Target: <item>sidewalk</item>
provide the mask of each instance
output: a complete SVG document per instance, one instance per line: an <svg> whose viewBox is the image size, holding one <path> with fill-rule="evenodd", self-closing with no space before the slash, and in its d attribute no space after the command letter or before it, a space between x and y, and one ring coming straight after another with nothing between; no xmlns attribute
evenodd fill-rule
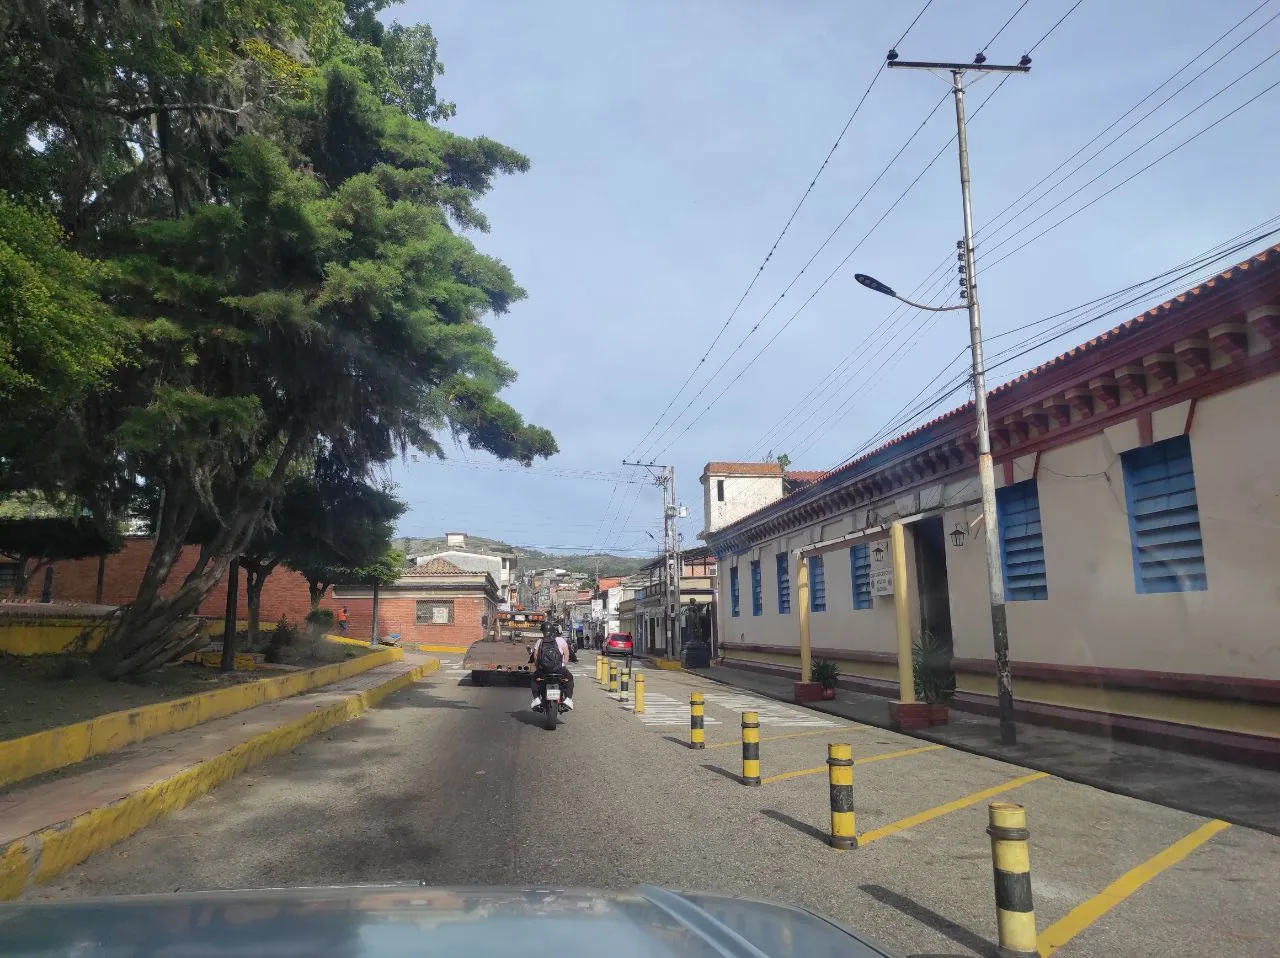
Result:
<svg viewBox="0 0 1280 958"><path fill-rule="evenodd" d="M380 666L308 693L267 703L186 729L161 735L54 773L46 774L0 791L0 900L16 897L29 886L42 883L191 801L259 762L293 748L310 737L353 717L438 667L439 660L407 653L403 660Z"/></svg>
<svg viewBox="0 0 1280 958"><path fill-rule="evenodd" d="M949 724L903 734L1004 761L1105 790L1211 818L1215 818L1280 835L1280 773L1101 737L1023 723L1018 726L1018 745L1006 746L1000 744L997 719L952 710ZM710 680L782 701L793 702L791 678L720 666L687 670ZM890 728L887 698L841 689L835 700L806 703L806 707L877 727Z"/></svg>

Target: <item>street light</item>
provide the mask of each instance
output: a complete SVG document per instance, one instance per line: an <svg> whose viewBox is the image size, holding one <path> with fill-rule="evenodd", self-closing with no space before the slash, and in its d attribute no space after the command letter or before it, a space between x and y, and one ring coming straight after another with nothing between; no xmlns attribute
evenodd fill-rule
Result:
<svg viewBox="0 0 1280 958"><path fill-rule="evenodd" d="M866 274L856 273L855 278L857 282L867 288L891 297L916 308L936 312L967 310L969 305L964 304L936 307L911 301L901 296L893 289L886 284Z"/></svg>

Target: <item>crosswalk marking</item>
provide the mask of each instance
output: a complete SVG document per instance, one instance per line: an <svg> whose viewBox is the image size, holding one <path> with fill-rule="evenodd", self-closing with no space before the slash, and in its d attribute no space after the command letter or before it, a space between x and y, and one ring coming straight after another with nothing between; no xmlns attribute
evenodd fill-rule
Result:
<svg viewBox="0 0 1280 958"><path fill-rule="evenodd" d="M787 706L772 700L744 694L706 693L705 698L707 702L735 712L757 711L762 728L806 727L819 728L835 727L838 723L821 717L815 713Z"/></svg>
<svg viewBox="0 0 1280 958"><path fill-rule="evenodd" d="M689 725L689 704L661 693L647 692L645 696L645 712L636 716L644 725ZM706 726L721 724L719 720L707 714L704 720Z"/></svg>

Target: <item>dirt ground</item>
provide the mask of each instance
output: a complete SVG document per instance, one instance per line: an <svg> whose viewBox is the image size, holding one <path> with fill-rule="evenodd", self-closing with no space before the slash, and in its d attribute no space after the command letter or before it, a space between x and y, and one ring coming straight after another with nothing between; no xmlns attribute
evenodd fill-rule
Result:
<svg viewBox="0 0 1280 958"><path fill-rule="evenodd" d="M164 701L262 677L271 673L247 672L224 674L217 670L186 664L170 665L134 681L109 681L97 677L85 662L60 656L22 657L0 656L0 740L16 738L49 728L65 725L108 713Z"/></svg>

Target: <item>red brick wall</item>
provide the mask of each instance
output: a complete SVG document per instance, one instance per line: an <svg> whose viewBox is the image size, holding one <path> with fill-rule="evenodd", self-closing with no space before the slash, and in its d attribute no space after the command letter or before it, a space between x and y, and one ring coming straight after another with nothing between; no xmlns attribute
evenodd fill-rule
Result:
<svg viewBox="0 0 1280 958"><path fill-rule="evenodd" d="M103 603L117 605L133 601L152 550L152 540L143 538L129 538L120 553L106 557L104 574ZM275 623L283 614L296 624L302 623L310 609L308 586L304 576L279 566L267 579L263 587L261 619L265 623ZM54 562L53 600L59 602L95 602L98 558ZM177 589L194 566L198 555L198 547L187 547L177 562L164 591L168 595ZM200 606L199 614L215 618L221 618L225 612L227 580L225 576ZM28 588L28 598L39 598L42 572ZM239 619L245 619L244 576L240 578ZM333 600L327 596L321 603L323 607L334 608Z"/></svg>
<svg viewBox="0 0 1280 958"><path fill-rule="evenodd" d="M416 599L382 595L379 601L379 632L384 636L394 633L400 633L402 643L415 643L466 646L484 637L486 629L483 623L486 615L491 626L497 611L494 603L482 596L460 596L454 598L454 622L448 625L416 625ZM350 617L349 634L366 639L371 633L372 599L353 599L340 602L347 606Z"/></svg>

